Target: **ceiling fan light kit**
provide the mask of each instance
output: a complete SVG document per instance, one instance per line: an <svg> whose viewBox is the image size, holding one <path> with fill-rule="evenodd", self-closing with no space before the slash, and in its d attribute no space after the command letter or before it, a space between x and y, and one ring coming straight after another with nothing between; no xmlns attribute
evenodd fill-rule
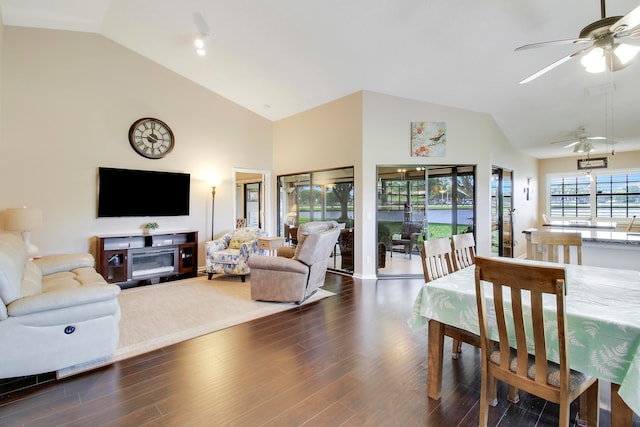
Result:
<svg viewBox="0 0 640 427"><path fill-rule="evenodd" d="M629 65L631 61L640 50L640 47L633 46L622 43L616 44L614 48L609 48L605 49L597 46L593 48L586 54L582 57L581 62L587 72L594 73L599 73L603 72L608 68L613 71L617 71Z"/></svg>
<svg viewBox="0 0 640 427"><path fill-rule="evenodd" d="M592 143L586 142L580 142L574 146L574 153L587 153L591 152L595 150L595 148Z"/></svg>

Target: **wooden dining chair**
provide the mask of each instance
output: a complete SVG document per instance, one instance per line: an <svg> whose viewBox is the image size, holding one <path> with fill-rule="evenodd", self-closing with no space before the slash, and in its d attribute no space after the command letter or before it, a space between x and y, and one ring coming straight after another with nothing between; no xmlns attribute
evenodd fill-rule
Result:
<svg viewBox="0 0 640 427"><path fill-rule="evenodd" d="M425 281L428 282L447 275L454 271L452 260L452 251L451 244L448 238L440 238L432 240L425 240L421 252L422 262Z"/></svg>
<svg viewBox="0 0 640 427"><path fill-rule="evenodd" d="M562 232L540 231L531 231L530 242L532 246L531 254L532 252L536 260L568 264L572 264L572 253L575 253L574 263L582 265L582 236L580 232ZM562 259L559 255L562 254Z"/></svg>
<svg viewBox="0 0 640 427"><path fill-rule="evenodd" d="M425 281L429 282L445 276L454 271L452 261L452 245L448 238L441 238L432 240L425 240L422 246L421 253L422 262ZM444 334L453 339L452 350L452 359L458 359L463 341L476 347L480 346L479 336L464 330L446 324Z"/></svg>
<svg viewBox="0 0 640 427"><path fill-rule="evenodd" d="M482 365L479 426L487 426L488 406L496 406L496 379L509 384L509 400L515 403L519 400L517 390L521 389L546 400L559 404L559 426L569 426L571 402L580 396L580 415L588 420L590 425L598 426L598 379L570 369L567 322L565 314L565 271L564 267L530 265L493 258L476 257L475 279L481 343ZM548 313L543 317L543 295L550 295L553 299L555 316L553 320L557 328L557 348L550 344L550 338L556 331L545 330L545 320L549 322ZM489 322L485 288L487 281L490 286L495 311L498 339L495 343L489 337ZM559 358L559 363L550 362L546 354L552 354ZM527 324L532 325L531 329L525 329Z"/></svg>
<svg viewBox="0 0 640 427"><path fill-rule="evenodd" d="M462 233L464 234L452 235L452 243L454 267L457 270L471 266L475 263L475 241L472 233Z"/></svg>

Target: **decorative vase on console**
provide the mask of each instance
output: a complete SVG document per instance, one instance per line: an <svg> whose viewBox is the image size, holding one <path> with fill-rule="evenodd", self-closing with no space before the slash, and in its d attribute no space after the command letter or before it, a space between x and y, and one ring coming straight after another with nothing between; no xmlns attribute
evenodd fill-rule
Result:
<svg viewBox="0 0 640 427"><path fill-rule="evenodd" d="M158 223L154 222L148 222L150 223L146 223L144 227L144 234L148 234L146 235L153 234L157 229L158 231L159 227Z"/></svg>

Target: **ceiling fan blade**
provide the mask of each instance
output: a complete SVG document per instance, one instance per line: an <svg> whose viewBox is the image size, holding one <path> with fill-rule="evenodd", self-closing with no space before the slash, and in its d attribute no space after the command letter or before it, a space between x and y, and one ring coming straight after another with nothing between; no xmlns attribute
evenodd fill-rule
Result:
<svg viewBox="0 0 640 427"><path fill-rule="evenodd" d="M619 31L630 30L640 25L640 5L639 5L612 25L609 29L614 34Z"/></svg>
<svg viewBox="0 0 640 427"><path fill-rule="evenodd" d="M608 139L606 137L598 136L588 136L584 138L588 140L604 140Z"/></svg>
<svg viewBox="0 0 640 427"><path fill-rule="evenodd" d="M536 48L543 47L559 45L576 44L584 43L594 41L590 38L579 38L575 39L569 39L550 41L534 43L521 46L516 48L515 51L519 51L524 50Z"/></svg>
<svg viewBox="0 0 640 427"><path fill-rule="evenodd" d="M558 60L544 68L526 78L519 83L524 84L529 82L537 78L551 70L568 61L574 57L589 49L592 46L579 50Z"/></svg>
<svg viewBox="0 0 640 427"><path fill-rule="evenodd" d="M614 34L614 39L640 38L640 28L635 28L637 29L633 29L621 31L617 32L619 33Z"/></svg>
<svg viewBox="0 0 640 427"><path fill-rule="evenodd" d="M550 142L550 144L560 144L575 143L579 142L578 138L571 138L573 139L568 139L558 140Z"/></svg>
<svg viewBox="0 0 640 427"><path fill-rule="evenodd" d="M630 31L626 31L620 32L614 35L614 39L615 38L617 42L618 40L622 43L636 46L640 46L640 28Z"/></svg>
<svg viewBox="0 0 640 427"><path fill-rule="evenodd" d="M569 148L574 146L580 142L581 142L580 140L576 140L562 147L565 148Z"/></svg>

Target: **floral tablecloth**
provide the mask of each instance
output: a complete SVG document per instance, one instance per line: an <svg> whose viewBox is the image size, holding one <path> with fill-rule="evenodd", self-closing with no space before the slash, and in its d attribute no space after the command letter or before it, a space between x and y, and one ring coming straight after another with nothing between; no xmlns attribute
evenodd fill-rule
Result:
<svg viewBox="0 0 640 427"><path fill-rule="evenodd" d="M640 271L573 265L565 265L567 294L566 307L569 333L568 337L571 368L613 383L620 384L619 395L636 414L640 414ZM424 285L417 296L408 324L414 331L425 325L432 319L479 334L479 330L475 292L474 265ZM494 312L491 290L485 292L490 313ZM546 264L538 261L512 260L512 262ZM548 330L548 336L558 336ZM490 321L490 325L495 325L495 321ZM551 343L557 349L557 343Z"/></svg>

